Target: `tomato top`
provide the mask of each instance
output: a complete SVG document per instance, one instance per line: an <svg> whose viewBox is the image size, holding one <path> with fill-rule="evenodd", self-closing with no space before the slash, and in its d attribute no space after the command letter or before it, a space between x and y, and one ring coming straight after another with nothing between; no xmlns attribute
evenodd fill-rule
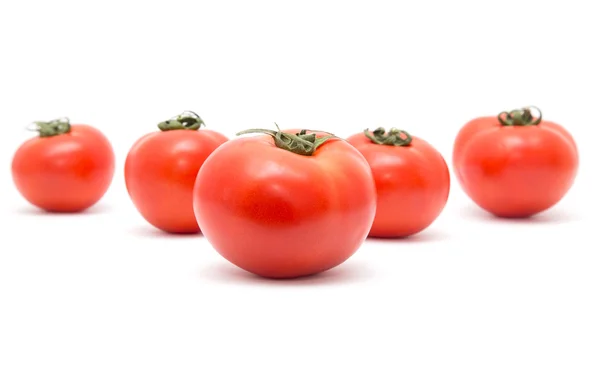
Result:
<svg viewBox="0 0 600 367"><path fill-rule="evenodd" d="M496 116L487 116L475 118L463 126L457 135L454 142L453 163L455 168L464 151L475 138L485 131L499 135L494 135L495 140L501 137L508 138L517 134L518 136L545 135L549 132L553 135L557 135L570 146L572 150L576 153L577 149L575 141L569 132L559 124L543 119L542 114L539 108L531 106L513 110L508 112L504 111ZM530 110L535 109L540 116L534 117Z"/></svg>
<svg viewBox="0 0 600 367"><path fill-rule="evenodd" d="M398 146L408 146L413 142L413 138L408 132L396 128L392 128L387 132L383 127L379 127L371 133L368 128L364 130L364 136L369 139L363 141L365 142L374 143L379 145Z"/></svg>
<svg viewBox="0 0 600 367"><path fill-rule="evenodd" d="M265 129L250 129L239 132L237 135L252 133L262 133L272 136L275 146L293 153L305 156L311 156L318 150L316 149L328 140L336 137L332 134L319 131L318 132L326 134L317 137L317 132L308 133L306 129L300 130L299 132L289 131L281 131L276 123L278 129L277 131Z"/></svg>
<svg viewBox="0 0 600 367"><path fill-rule="evenodd" d="M28 130L34 131L38 132L40 138L42 138L55 136L65 134L71 132L71 124L69 118L65 117L48 121L39 121L33 122L34 128L29 128Z"/></svg>
<svg viewBox="0 0 600 367"><path fill-rule="evenodd" d="M542 120L542 116L541 111L536 107L532 106L513 110L509 112L505 111L501 112L497 117L499 122L504 126L534 126L539 124ZM532 108L536 110L540 114L536 119L531 112Z"/></svg>
<svg viewBox="0 0 600 367"><path fill-rule="evenodd" d="M192 111L184 111L184 112L168 120L159 123L158 127L161 131L180 130L198 130L202 125L206 126L204 122L199 115Z"/></svg>
<svg viewBox="0 0 600 367"><path fill-rule="evenodd" d="M328 212L356 206L364 207L365 212L359 211L364 216L374 215L375 187L368 163L360 153L345 140L324 132L308 132L304 130L291 130L279 131L253 129L242 131L238 135L257 132L267 135L232 140L224 144L209 157L201 169L196 184L197 190L202 192L204 210L213 215L217 209L211 205L235 207L237 212L252 222L271 225L274 219L277 223L300 223ZM215 202L218 197L225 201ZM230 190L235 186L235 192Z"/></svg>

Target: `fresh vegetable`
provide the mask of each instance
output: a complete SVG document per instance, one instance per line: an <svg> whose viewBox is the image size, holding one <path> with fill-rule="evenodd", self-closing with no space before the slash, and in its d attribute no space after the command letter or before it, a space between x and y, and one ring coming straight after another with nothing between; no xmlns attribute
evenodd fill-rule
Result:
<svg viewBox="0 0 600 367"><path fill-rule="evenodd" d="M125 161L125 181L130 198L141 215L152 225L164 231L174 233L196 233L200 231L194 215L192 194L196 177L200 168L206 159L215 149L229 139L218 132L199 128L205 123L198 115L190 111L186 112L158 124L159 131L148 133L137 141L130 150Z"/></svg>
<svg viewBox="0 0 600 367"><path fill-rule="evenodd" d="M367 129L350 137L346 140L360 151L370 165L376 185L378 198L375 218L369 234L370 237L404 237L413 235L429 227L440 214L445 206L449 195L450 180L448 167L444 159L436 149L424 140L410 135L405 131L393 128L388 131L381 127L371 131Z"/></svg>
<svg viewBox="0 0 600 367"><path fill-rule="evenodd" d="M362 155L347 142L328 133L292 130L280 131L252 129L237 134L259 133L266 134L231 140L223 145L208 158L199 172L194 191L194 208L198 222L206 238L222 256L240 268L264 277L275 278L290 278L320 273L341 264L357 251L366 238L375 214L376 194L373 178L368 164Z"/></svg>
<svg viewBox="0 0 600 367"><path fill-rule="evenodd" d="M33 122L33 126L38 135L26 141L17 149L12 161L12 176L17 189L28 202L49 212L77 212L85 210L99 201L107 191L113 179L115 159L112 147L108 139L96 128L83 124L72 124L67 117L46 122Z"/></svg>
<svg viewBox="0 0 600 367"><path fill-rule="evenodd" d="M479 117L468 122L459 132L454 142L453 161L454 170L461 186L469 197L479 206L489 212L501 217L529 217L552 207L564 197L574 182L577 173L579 161L576 143L568 131L557 123L542 119L541 111L535 107L528 107L500 113L496 116ZM537 117L532 113L532 109L537 111Z"/></svg>

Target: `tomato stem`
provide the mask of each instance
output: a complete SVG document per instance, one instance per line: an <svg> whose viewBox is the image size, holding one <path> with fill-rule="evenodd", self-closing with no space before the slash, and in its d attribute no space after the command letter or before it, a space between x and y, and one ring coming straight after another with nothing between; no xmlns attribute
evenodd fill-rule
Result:
<svg viewBox="0 0 600 367"><path fill-rule="evenodd" d="M199 115L192 111L184 111L184 112L168 120L159 123L158 127L161 131L178 130L198 130L202 125L206 126L206 125Z"/></svg>
<svg viewBox="0 0 600 367"><path fill-rule="evenodd" d="M540 109L534 106L530 106L519 109L516 109L508 112L506 111L501 112L498 116L499 122L504 126L532 126L537 125L541 122L542 118L542 113ZM532 107L538 112L539 115L536 119L531 112Z"/></svg>
<svg viewBox="0 0 600 367"><path fill-rule="evenodd" d="M50 137L63 134L69 133L71 130L70 120L66 117L60 118L48 121L36 121L31 124L36 126L32 127L28 127L27 130L38 132L40 137Z"/></svg>
<svg viewBox="0 0 600 367"><path fill-rule="evenodd" d="M306 129L301 130L299 133L293 134L282 132L276 122L277 131L265 129L250 129L239 132L236 134L237 136L250 133L262 133L272 136L277 147L300 155L309 156L313 155L317 148L330 139L337 138L335 135L325 132L328 136L319 137L317 138L315 133L307 133ZM309 130L313 132L318 130Z"/></svg>
<svg viewBox="0 0 600 367"><path fill-rule="evenodd" d="M407 146L411 144L412 140L412 136L404 130L400 130L396 128L391 128L386 134L386 130L382 127L380 127L369 133L369 129L365 129L364 132L365 136L370 139L373 143L381 145L400 146Z"/></svg>

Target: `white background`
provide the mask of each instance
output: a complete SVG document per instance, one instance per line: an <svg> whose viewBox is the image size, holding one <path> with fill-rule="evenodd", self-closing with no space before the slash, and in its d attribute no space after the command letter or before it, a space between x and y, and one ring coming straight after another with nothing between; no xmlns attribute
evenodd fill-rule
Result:
<svg viewBox="0 0 600 367"><path fill-rule="evenodd" d="M600 65L598 12L591 1L422 1L416 2L286 1L162 1L14 1L0 4L0 161L0 366L342 366L354 361L362 366L600 366L600 251L598 237L598 144ZM239 130L253 127L322 129L344 137L370 126L401 127L437 146L450 164L453 137L469 119L531 104L541 107L546 118L562 124L576 137L581 155L580 171L573 189L555 208L526 221L495 220L476 209L453 180L449 204L436 222L423 233L405 241L368 241L348 262L320 276L292 281L267 281L249 275L224 261L201 236L169 236L152 229L136 212L127 195L122 172L125 155L137 137L156 129L156 123L190 108L199 113L209 126L232 137ZM96 207L79 215L40 214L19 196L9 174L13 151L32 134L23 129L33 120L63 117L99 127L112 141L117 157L117 169L111 189Z"/></svg>

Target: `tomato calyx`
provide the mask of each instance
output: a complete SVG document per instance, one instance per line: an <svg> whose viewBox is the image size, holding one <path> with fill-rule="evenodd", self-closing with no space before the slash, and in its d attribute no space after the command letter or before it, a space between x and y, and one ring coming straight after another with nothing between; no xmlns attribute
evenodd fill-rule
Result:
<svg viewBox="0 0 600 367"><path fill-rule="evenodd" d="M330 139L337 138L335 135L329 133L325 136L317 137L315 133L308 133L306 129L301 130L299 133L293 134L282 132L276 123L277 131L265 129L250 129L239 132L236 134L237 136L250 133L261 133L269 135L273 137L275 144L278 148L284 149L293 153L306 156L310 156L314 154L318 147ZM317 130L309 130L313 132Z"/></svg>
<svg viewBox="0 0 600 367"><path fill-rule="evenodd" d="M499 114L498 117L499 122L504 126L532 126L537 125L541 122L542 118L542 113L540 109L534 106L530 106L519 109L517 109L510 111L504 111ZM536 119L532 114L531 109L535 109L539 115Z"/></svg>
<svg viewBox="0 0 600 367"><path fill-rule="evenodd" d="M184 112L168 120L160 122L157 127L162 131L179 130L198 130L202 125L206 126L206 125L199 115L192 111L184 111Z"/></svg>
<svg viewBox="0 0 600 367"><path fill-rule="evenodd" d="M70 120L66 117L60 118L48 121L37 121L33 122L30 126L35 125L34 127L28 127L27 130L38 132L39 137L50 137L63 134L69 133L71 130Z"/></svg>
<svg viewBox="0 0 600 367"><path fill-rule="evenodd" d="M396 128L391 128L387 133L384 127L379 127L371 133L369 129L365 129L364 132L365 136L370 139L373 143L381 145L400 146L407 146L411 144L412 140L412 136L407 132Z"/></svg>

